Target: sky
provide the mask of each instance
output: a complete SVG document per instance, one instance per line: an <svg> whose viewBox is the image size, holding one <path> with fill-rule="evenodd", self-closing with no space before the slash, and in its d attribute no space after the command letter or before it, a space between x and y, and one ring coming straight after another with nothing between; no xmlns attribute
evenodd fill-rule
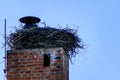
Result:
<svg viewBox="0 0 120 80"><path fill-rule="evenodd" d="M87 46L87 50L83 50L78 52L81 53L71 60L73 60L74 64L70 63L69 70L69 80L120 80L120 35L119 37L120 31L120 1L118 0L0 0L0 25L1 29L0 34L0 62L0 80L4 80L4 75L3 71L4 67L4 60L3 58L5 54L4 55L4 50L3 46L4 40L3 36L4 34L4 19L8 20L7 21L7 34L9 34L9 32L14 30L13 26L20 28L20 23L18 19L25 16L35 16L41 18L41 21L45 21L48 26L54 27L58 26L58 23L63 28L65 28L67 24L73 29L76 29L76 27L79 27L78 31L78 35L83 41Z"/></svg>

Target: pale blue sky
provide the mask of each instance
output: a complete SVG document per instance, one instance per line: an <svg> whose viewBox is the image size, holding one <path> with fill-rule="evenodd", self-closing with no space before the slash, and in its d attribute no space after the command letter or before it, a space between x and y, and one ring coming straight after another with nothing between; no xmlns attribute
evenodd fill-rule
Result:
<svg viewBox="0 0 120 80"><path fill-rule="evenodd" d="M73 28L78 25L79 27L78 34L83 40L86 44L90 45L88 48L87 52L84 56L80 54L74 59L72 59L76 61L75 62L72 66L70 63L70 80L120 80L120 35L119 37L120 31L120 1L118 0L0 0L0 23L1 27L0 36L0 43L1 41L0 47L2 47L2 42L4 42L2 34L4 33L4 20L6 17L7 21L7 33L13 29L11 27L15 26L19 26L20 23L19 23L18 19L24 16L30 16L28 15L40 17L42 21L44 21L49 25L55 27L59 24L64 28L68 24ZM0 80L4 80L3 68L4 70L4 63L3 63L1 64L0 65ZM3 61L4 53L4 49L1 49L0 57L0 61Z"/></svg>

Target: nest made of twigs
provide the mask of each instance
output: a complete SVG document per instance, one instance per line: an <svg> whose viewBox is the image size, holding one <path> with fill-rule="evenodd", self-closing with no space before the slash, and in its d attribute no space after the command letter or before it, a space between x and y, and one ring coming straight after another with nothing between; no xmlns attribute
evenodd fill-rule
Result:
<svg viewBox="0 0 120 80"><path fill-rule="evenodd" d="M82 42L81 38L79 38L76 34L75 30L71 29L60 29L48 27L39 28L41 27L37 27L35 28L27 29L23 29L17 30L13 33L11 33L8 37L8 47L9 45L10 49L14 50L19 49L27 49L42 48L49 48L62 47L65 51L69 53L69 55L72 55L77 53L76 50L77 48L82 49L84 49L84 46Z"/></svg>

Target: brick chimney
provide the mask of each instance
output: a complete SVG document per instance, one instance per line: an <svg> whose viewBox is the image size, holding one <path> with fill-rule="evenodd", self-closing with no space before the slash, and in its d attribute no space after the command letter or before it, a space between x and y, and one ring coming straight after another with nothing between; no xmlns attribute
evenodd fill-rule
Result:
<svg viewBox="0 0 120 80"><path fill-rule="evenodd" d="M42 48L44 49L36 49L20 50L11 50L7 51L7 80L68 80L69 65L68 62L69 64L68 58L65 54L64 50L61 48L52 48L46 49Z"/></svg>

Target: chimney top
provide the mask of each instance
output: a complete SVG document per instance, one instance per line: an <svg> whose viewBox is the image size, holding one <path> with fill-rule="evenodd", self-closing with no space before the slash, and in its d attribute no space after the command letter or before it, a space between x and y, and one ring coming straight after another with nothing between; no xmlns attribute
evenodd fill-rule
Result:
<svg viewBox="0 0 120 80"><path fill-rule="evenodd" d="M18 20L22 23L29 24L39 23L41 21L40 18L32 16L25 16L27 17L23 17Z"/></svg>

